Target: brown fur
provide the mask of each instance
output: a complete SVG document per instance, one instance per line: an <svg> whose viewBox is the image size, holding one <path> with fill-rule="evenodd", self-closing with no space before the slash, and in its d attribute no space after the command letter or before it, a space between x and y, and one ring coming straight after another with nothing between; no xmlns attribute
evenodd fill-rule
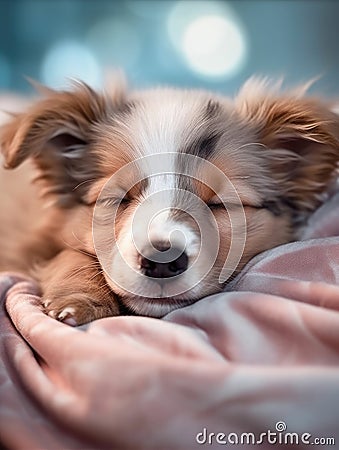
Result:
<svg viewBox="0 0 339 450"><path fill-rule="evenodd" d="M97 318L119 314L119 306L116 295L108 285L96 256L92 240L92 219L94 204L106 179L139 154L126 130L125 120L134 104L121 88L104 96L79 83L72 91L63 92L47 91L47 97L31 105L26 112L19 113L8 123L2 127L0 141L6 167L15 171L0 174L3 183L7 184L1 198L3 217L0 230L2 250L0 264L2 270L16 269L32 273L41 283L46 311L60 320L66 320L69 313L62 313L66 308L73 307L76 322L80 324ZM210 126L222 127L224 110L249 138L233 158L225 150L228 137L211 156L211 161L227 175L237 189L244 206L247 222L247 241L238 271L257 253L293 239L297 236L298 227L319 204L336 169L339 156L338 119L326 102L320 100L300 98L294 95L267 92L252 86L252 92L243 91L230 109L230 102L217 98ZM196 298L222 289L217 280L218 270L226 259L229 247L230 225L225 215L216 210L215 215L221 235L221 245L215 268L206 283L202 285ZM212 190L201 184L196 191L207 203L213 196ZM132 212L133 205L120 212L118 232L122 232L128 211ZM143 188L140 183L130 194L134 199ZM37 180L32 184L28 181L32 175ZM53 202L46 207L46 200ZM222 128L217 132L222 135Z"/></svg>

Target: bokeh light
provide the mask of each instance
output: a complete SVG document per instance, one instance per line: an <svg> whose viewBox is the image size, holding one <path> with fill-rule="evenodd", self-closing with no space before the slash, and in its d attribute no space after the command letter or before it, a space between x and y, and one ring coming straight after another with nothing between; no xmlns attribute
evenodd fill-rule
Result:
<svg viewBox="0 0 339 450"><path fill-rule="evenodd" d="M42 81L49 86L58 88L62 88L69 84L69 79L80 79L85 82L94 87L99 87L102 82L102 71L93 53L85 46L77 42L71 41L62 41L57 43L49 49L42 63L41 76Z"/></svg>
<svg viewBox="0 0 339 450"><path fill-rule="evenodd" d="M212 78L227 78L238 73L245 63L247 54L247 41L245 32L234 12L228 4L215 1L200 1L194 2L186 0L176 3L169 16L167 25L169 36L174 46L184 59L189 68L201 76Z"/></svg>
<svg viewBox="0 0 339 450"><path fill-rule="evenodd" d="M168 16L167 25L168 33L171 40L176 49L180 51L182 48L182 43L183 37L188 26L195 20L208 15L220 16L225 14L230 11L226 6L217 1L203 1L205 0L197 1L183 0L175 3Z"/></svg>
<svg viewBox="0 0 339 450"><path fill-rule="evenodd" d="M183 51L190 67L194 70L203 75L215 77L222 76L231 76L239 71L242 67L245 61L246 51L246 45L244 37L238 26L233 22L227 19L216 16L205 16L194 21L188 26L183 38Z"/></svg>

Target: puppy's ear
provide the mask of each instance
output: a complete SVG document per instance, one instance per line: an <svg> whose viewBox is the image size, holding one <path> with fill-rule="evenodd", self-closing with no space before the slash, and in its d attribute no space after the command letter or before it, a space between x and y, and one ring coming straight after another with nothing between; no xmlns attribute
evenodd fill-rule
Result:
<svg viewBox="0 0 339 450"><path fill-rule="evenodd" d="M82 195L81 187L76 189L80 184L96 176L96 168L90 148L94 127L115 109L121 100L120 95L106 97L97 93L85 84L77 83L71 91L45 91L46 96L35 103L24 112L17 115L8 123L3 126L0 131L0 143L5 162L5 168L15 168L28 158L33 158L39 170L39 178L46 186L48 193L57 194L60 203L66 205L75 200L81 201Z"/></svg>
<svg viewBox="0 0 339 450"><path fill-rule="evenodd" d="M242 116L249 120L258 136L259 143L264 144L262 151L275 182L280 202L294 211L296 216L313 211L318 205L331 182L338 166L339 158L339 117L331 109L331 105L322 100L303 97L304 89L287 94L280 94L275 91L267 91L263 83L253 82L244 87L237 100L238 110Z"/></svg>

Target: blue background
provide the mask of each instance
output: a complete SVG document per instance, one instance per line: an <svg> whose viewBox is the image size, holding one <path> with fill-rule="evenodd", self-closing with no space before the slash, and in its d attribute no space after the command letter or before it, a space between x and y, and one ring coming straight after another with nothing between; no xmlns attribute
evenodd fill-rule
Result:
<svg viewBox="0 0 339 450"><path fill-rule="evenodd" d="M323 0L315 1L204 1L169 1L50 0L0 0L0 90L26 92L31 90L24 77L26 75L58 88L65 84L65 77L81 78L95 86L102 84L105 70L117 67L124 69L132 85L137 87L158 84L185 86L198 86L226 93L234 92L252 74L266 75L275 77L284 76L288 84L295 84L320 75L321 79L316 84L316 90L328 95L339 94L339 2ZM194 22L211 16L220 18L232 23L237 27L243 48L242 55L238 55L241 61L230 70L215 74L207 74L191 66L185 52L185 42L189 28ZM209 29L202 36L203 47L206 42L205 55L202 64L209 68ZM224 41L219 50L220 58L226 58L223 50L238 52L237 48L232 49L225 31ZM211 61L215 61L215 36L211 51Z"/></svg>

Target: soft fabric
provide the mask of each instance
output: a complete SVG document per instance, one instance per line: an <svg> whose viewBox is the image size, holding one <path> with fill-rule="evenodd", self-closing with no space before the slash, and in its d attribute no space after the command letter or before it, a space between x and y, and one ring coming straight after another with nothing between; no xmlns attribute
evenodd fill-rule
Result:
<svg viewBox="0 0 339 450"><path fill-rule="evenodd" d="M314 216L304 231L303 240L276 248L256 257L228 288L229 292L208 297L188 307L172 312L162 320L131 316L102 319L80 328L72 328L44 315L39 306L38 288L33 282L15 274L0 275L1 311L0 326L1 369L0 376L0 440L8 449L150 449L159 450L207 448L223 448L232 445L237 448L277 448L274 439L283 444L287 432L298 433L299 444L282 447L305 449L318 438L334 438L337 444L321 448L339 448L339 194L327 202ZM254 433L261 445L234 445L242 433Z"/></svg>

